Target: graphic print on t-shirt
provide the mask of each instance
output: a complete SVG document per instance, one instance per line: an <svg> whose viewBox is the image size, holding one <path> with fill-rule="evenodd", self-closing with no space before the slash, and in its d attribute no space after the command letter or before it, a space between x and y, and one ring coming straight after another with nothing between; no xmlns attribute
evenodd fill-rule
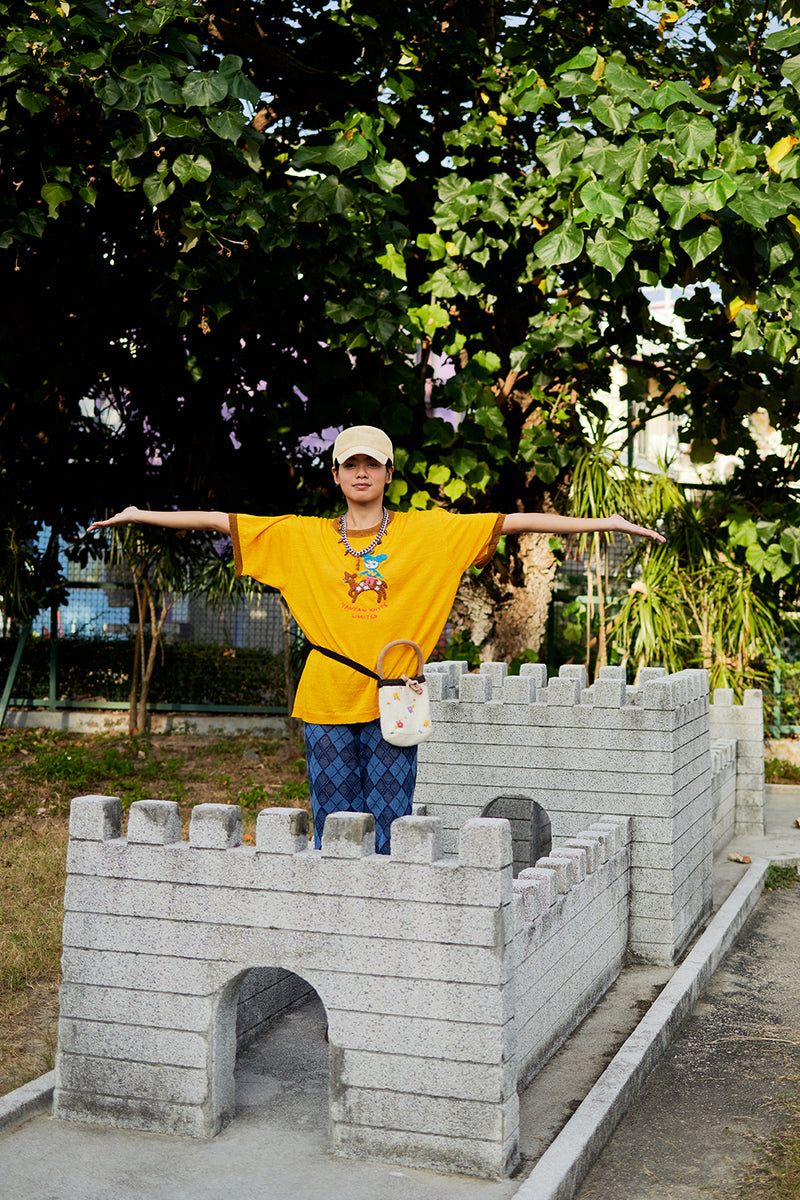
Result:
<svg viewBox="0 0 800 1200"><path fill-rule="evenodd" d="M356 572L344 572L344 581L348 588L350 600L354 603L362 594L373 593L377 596L377 604L386 603L388 585L380 570L381 564L387 559L387 555L364 554L362 569Z"/></svg>

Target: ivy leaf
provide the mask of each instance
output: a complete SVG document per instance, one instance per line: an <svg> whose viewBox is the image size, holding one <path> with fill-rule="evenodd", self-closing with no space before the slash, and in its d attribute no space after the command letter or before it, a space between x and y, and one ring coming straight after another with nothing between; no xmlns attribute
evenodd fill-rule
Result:
<svg viewBox="0 0 800 1200"><path fill-rule="evenodd" d="M585 138L574 130L565 135L558 135L549 140L543 136L536 140L536 154L538 158L552 176L559 176L568 164L582 153L585 145Z"/></svg>
<svg viewBox="0 0 800 1200"><path fill-rule="evenodd" d="M800 529L793 527L788 527L782 532L780 540L780 545L783 551L789 555L792 565L796 566L800 565Z"/></svg>
<svg viewBox="0 0 800 1200"><path fill-rule="evenodd" d="M582 188L580 194L580 203L590 212L618 219L622 217L625 206L625 199L617 192L596 181L589 181Z"/></svg>
<svg viewBox="0 0 800 1200"><path fill-rule="evenodd" d="M632 110L631 104L626 100L616 102L606 95L602 95L592 102L590 109L592 113L601 123L617 132L622 132L629 128L631 122Z"/></svg>
<svg viewBox="0 0 800 1200"><path fill-rule="evenodd" d="M800 90L800 54L787 59L782 65L781 70L782 76L788 80L796 90Z"/></svg>
<svg viewBox="0 0 800 1200"><path fill-rule="evenodd" d="M588 241L586 249L589 259L598 266L605 268L614 279L623 267L632 249L632 243L618 230L601 228L596 233L593 240Z"/></svg>
<svg viewBox="0 0 800 1200"><path fill-rule="evenodd" d="M247 122L244 114L235 109L227 109L219 113L213 115L208 118L208 127L217 135L225 140L233 142L238 140Z"/></svg>
<svg viewBox="0 0 800 1200"><path fill-rule="evenodd" d="M443 493L450 502L454 503L466 493L467 489L466 483L462 479L456 478L452 478L443 488Z"/></svg>
<svg viewBox="0 0 800 1200"><path fill-rule="evenodd" d="M447 327L450 323L449 314L441 306L434 304L427 304L416 307L408 308L408 316L414 326L420 330L428 337L432 337L437 329Z"/></svg>
<svg viewBox="0 0 800 1200"><path fill-rule="evenodd" d="M598 55L597 50L592 47L586 46L576 55L560 65L553 70L553 74L557 76L571 70L587 70L595 65Z"/></svg>
<svg viewBox="0 0 800 1200"><path fill-rule="evenodd" d="M386 244L384 254L376 256L375 261L395 277L404 281L407 279L406 263L402 255L393 244Z"/></svg>
<svg viewBox="0 0 800 1200"><path fill-rule="evenodd" d="M435 486L441 486L447 483L451 477L451 471L445 464L434 464L429 470L426 477L428 482Z"/></svg>
<svg viewBox="0 0 800 1200"><path fill-rule="evenodd" d="M60 205L67 202L72 196L72 191L67 187L59 183L52 182L44 185L41 189L40 193L42 197L48 205L48 216L52 218L57 218L58 214L57 210Z"/></svg>
<svg viewBox="0 0 800 1200"><path fill-rule="evenodd" d="M228 82L223 76L216 72L191 72L187 77L182 88L183 99L187 107L195 106L202 108L213 106L227 97L228 93Z"/></svg>
<svg viewBox="0 0 800 1200"><path fill-rule="evenodd" d="M667 186L655 187L654 193L670 217L669 224L674 230L680 230L704 209L705 203L705 197L690 186Z"/></svg>
<svg viewBox="0 0 800 1200"><path fill-rule="evenodd" d="M696 160L705 152L716 145L716 132L713 124L706 117L698 116L687 118L685 112L679 111L671 114L667 122L667 129L674 137L679 148L687 159Z"/></svg>
<svg viewBox="0 0 800 1200"><path fill-rule="evenodd" d="M237 55L228 54L224 56L219 65L218 72L227 82L228 88L227 94L233 98L245 100L249 104L253 106L258 104L261 98L261 93L258 87L243 72L243 60Z"/></svg>
<svg viewBox="0 0 800 1200"><path fill-rule="evenodd" d="M721 229L716 224L710 224L708 228L698 235L681 239L681 245L690 258L693 266L707 257L722 244L723 238Z"/></svg>
<svg viewBox="0 0 800 1200"><path fill-rule="evenodd" d="M322 149L319 156L322 161L329 163L339 170L344 170L367 158L369 154L369 146L365 138L359 134L354 134L350 139L343 137L337 140L329 146Z"/></svg>
<svg viewBox="0 0 800 1200"><path fill-rule="evenodd" d="M39 93L34 93L30 89L21 87L16 91L15 95L17 102L33 114L43 111L49 107L49 101L46 95Z"/></svg>
<svg viewBox="0 0 800 1200"><path fill-rule="evenodd" d="M191 180L203 182L209 178L212 172L212 163L203 155L192 156L187 154L181 154L172 165L172 171L181 183L185 184Z"/></svg>
<svg viewBox="0 0 800 1200"><path fill-rule="evenodd" d="M168 164L162 161L156 172L146 177L142 185L148 200L153 206L157 206L165 201L175 190L176 185L174 181L167 181L166 176L168 168Z"/></svg>
<svg viewBox="0 0 800 1200"><path fill-rule="evenodd" d="M377 183L384 191L391 191L402 184L407 177L407 172L401 161L397 159L389 160L379 158L373 160L363 169L364 178Z"/></svg>
<svg viewBox="0 0 800 1200"><path fill-rule="evenodd" d="M644 204L637 204L627 222L625 228L626 235L633 240L654 239L661 228L662 223L657 214Z"/></svg>
<svg viewBox="0 0 800 1200"><path fill-rule="evenodd" d="M578 258L584 248L584 236L582 231L573 224L565 222L556 229L540 238L535 247L534 254L539 261L550 267L571 262Z"/></svg>

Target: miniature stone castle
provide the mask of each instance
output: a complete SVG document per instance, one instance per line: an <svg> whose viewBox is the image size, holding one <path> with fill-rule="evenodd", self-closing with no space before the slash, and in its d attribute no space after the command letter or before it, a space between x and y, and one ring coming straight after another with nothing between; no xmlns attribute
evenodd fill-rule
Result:
<svg viewBox="0 0 800 1200"><path fill-rule="evenodd" d="M510 1173L518 1159L518 1090L536 1073L616 978L628 953L671 964L711 910L711 854L735 832L764 822L760 693L748 693L743 707L719 691L711 705L705 672L647 672L636 689L607 668L591 689L573 667L548 683L540 667L508 679L503 664L485 664L480 675L469 675L461 663L426 668L433 696L434 737L421 747L417 813L393 824L391 856L375 855L372 817L337 813L327 819L320 852L309 848L307 815L303 810L269 809L259 813L255 846L242 845L241 810L229 805L197 805L192 814L189 841L183 843L176 804L136 801L123 839L119 800L92 796L72 801L65 910L63 973L54 1108L56 1117L185 1135L211 1136L235 1117L234 1068L237 1048L313 987L325 1006L330 1038L330 1142L333 1152L494 1177Z"/></svg>

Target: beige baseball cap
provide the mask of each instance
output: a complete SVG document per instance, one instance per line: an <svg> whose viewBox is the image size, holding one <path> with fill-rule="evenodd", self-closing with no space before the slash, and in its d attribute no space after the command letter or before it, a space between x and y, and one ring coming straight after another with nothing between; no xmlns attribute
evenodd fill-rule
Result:
<svg viewBox="0 0 800 1200"><path fill-rule="evenodd" d="M367 455L384 464L393 461L394 455L392 443L387 435L379 428L368 426L355 426L342 431L335 440L333 451L333 460L335 464L355 455Z"/></svg>

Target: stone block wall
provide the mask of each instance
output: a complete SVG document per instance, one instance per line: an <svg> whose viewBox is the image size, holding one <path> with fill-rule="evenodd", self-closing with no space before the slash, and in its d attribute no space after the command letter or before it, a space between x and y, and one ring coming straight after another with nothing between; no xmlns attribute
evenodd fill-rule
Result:
<svg viewBox="0 0 800 1200"><path fill-rule="evenodd" d="M54 1113L62 1118L197 1136L211 1136L233 1118L237 1001L241 983L252 967L288 970L314 987L325 1005L329 1027L331 1143L334 1150L499 1177L514 1167L519 1150L510 946L513 940L511 845L508 823L486 819L465 824L457 858L442 857L439 820L409 817L394 825L392 856L375 855L373 818L345 813L328 817L322 852L307 848L307 813L276 808L260 813L255 847L241 846L241 812L233 806L201 805L193 811L189 843L181 842L176 806L154 801L132 804L127 838L120 838L120 805L113 798L89 797L73 801L65 907L63 973Z"/></svg>
<svg viewBox="0 0 800 1200"><path fill-rule="evenodd" d="M715 856L720 853L733 837L735 832L737 779L737 742L733 740L711 742L711 799L713 830L713 852Z"/></svg>
<svg viewBox="0 0 800 1200"><path fill-rule="evenodd" d="M524 1087L583 1019L617 977L626 959L628 928L630 818L607 817L539 860L535 867L523 869L514 883L514 968L517 1086Z"/></svg>
<svg viewBox="0 0 800 1200"><path fill-rule="evenodd" d="M716 689L710 711L711 735L714 740L735 740L737 744L737 770L735 823L734 834L764 834L764 745L763 700L760 690L750 689L745 692L742 705L735 705L733 689Z"/></svg>
<svg viewBox="0 0 800 1200"><path fill-rule="evenodd" d="M544 1062L613 980L622 965L626 942L629 821L609 816L513 880L510 827L506 820L471 819L462 827L457 856L443 855L441 820L414 816L394 823L391 856L375 855L373 818L350 813L328 817L322 850L309 849L307 813L273 808L259 814L255 847L241 845L241 810L231 805L199 805L193 812L188 843L181 841L177 805L155 800L133 803L126 838L120 836L120 801L106 797L82 797L72 803L54 1114L59 1118L193 1136L212 1136L233 1118L237 1012L243 1038L267 1015L271 1003L292 1004L300 986L313 986L325 1005L330 1037L330 1132L333 1151L498 1178L510 1172L518 1160L518 1085Z"/></svg>
<svg viewBox="0 0 800 1200"><path fill-rule="evenodd" d="M603 815L632 816L630 948L635 955L655 963L673 963L711 911L712 834L708 677L705 671L685 671L669 677L661 667L643 670L638 687L627 687L622 668L604 667L594 685L587 687L584 667L566 666L549 682L543 664L525 665L519 677L508 677L506 664L483 664L479 675L466 674L466 663L441 663L426 667L433 701L433 737L420 747L416 799L432 814L442 816L447 846L465 819L482 814L498 795L523 797L539 803L550 817L554 843L562 842Z"/></svg>

